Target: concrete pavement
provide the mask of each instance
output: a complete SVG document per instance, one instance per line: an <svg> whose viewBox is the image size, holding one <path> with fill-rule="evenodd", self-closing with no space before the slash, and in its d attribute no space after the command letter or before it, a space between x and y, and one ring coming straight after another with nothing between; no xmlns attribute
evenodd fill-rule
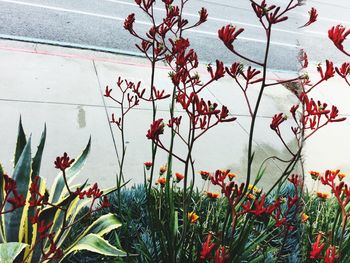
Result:
<svg viewBox="0 0 350 263"><path fill-rule="evenodd" d="M150 69L145 59L91 51L12 41L0 40L0 110L2 114L0 121L0 159L7 171L11 172L13 153L15 146L18 121L21 114L25 131L33 134L33 151L38 142L45 122L47 126L47 140L41 172L50 185L57 174L53 164L54 158L66 151L72 157L77 156L85 146L90 135L92 136L92 148L87 164L81 174L79 180L89 179L90 183L96 181L104 187L113 185L118 167L116 153L120 148L118 131L107 122L112 112L118 113L118 109L114 103L104 98L103 93L106 85L117 90L115 84L118 76L149 85ZM238 117L237 122L224 124L210 131L199 141L194 150L196 170L213 170L229 168L240 176L244 176L246 164L246 157L249 122L246 106L240 91L229 78L223 78L202 95L208 99L228 106L232 114ZM151 121L150 105L142 103L127 116L126 130L127 152L125 168L125 174L128 179L132 179L132 183L139 183L143 181L143 162L151 160L150 144L145 135ZM281 143L270 129L271 116L280 112L288 112L291 103L295 102L295 96L280 85L266 91L257 123L257 130L255 139L256 159L261 160L272 154L287 155ZM335 124L331 129L327 128L307 146L306 157L306 169L341 168L347 168L346 150L350 143L346 141L346 136L350 130L350 121L343 124ZM338 79L330 83L334 87L322 87L320 94L326 99L331 98L331 102L339 105L342 113L350 113L350 107L347 102L350 92ZM156 83L157 87L170 91L171 85L168 75L169 69L161 65L157 68ZM271 163L262 183L265 187L270 185L283 168L281 164ZM168 119L169 101L164 101L158 104L158 116ZM156 167L166 163L166 154L159 151ZM177 143L175 151L180 154L185 150ZM199 70L200 76L205 76L205 64ZM282 73L272 73L271 78L281 77ZM176 163L175 170L181 172L182 166ZM327 96L329 89L332 89L332 96ZM284 131L292 135L288 126ZM177 114L181 114L181 109L177 108ZM251 91L253 97L255 87ZM170 137L165 133L164 138Z"/></svg>

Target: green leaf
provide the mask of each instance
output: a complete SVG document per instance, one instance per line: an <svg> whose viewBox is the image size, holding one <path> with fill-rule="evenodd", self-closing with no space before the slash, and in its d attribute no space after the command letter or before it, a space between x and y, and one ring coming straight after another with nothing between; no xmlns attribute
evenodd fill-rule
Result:
<svg viewBox="0 0 350 263"><path fill-rule="evenodd" d="M46 225L53 222L55 224L54 219L58 210L60 211L62 210L58 208L66 209L75 198L74 194L66 197L54 206L50 206L44 209L39 213L39 217L38 222L44 221ZM47 240L42 240L39 244L34 251L32 257L32 262L39 262L40 257L41 255L41 251L40 247L41 245L45 245ZM35 241L39 241L39 238L37 234L35 239Z"/></svg>
<svg viewBox="0 0 350 263"><path fill-rule="evenodd" d="M44 148L46 139L46 125L45 125L41 136L40 143L39 143L37 151L33 159L32 166L32 180L34 176L39 176L40 172L41 162Z"/></svg>
<svg viewBox="0 0 350 263"><path fill-rule="evenodd" d="M26 140L26 136L23 129L21 117L20 117L18 129L17 141L16 146L14 161L14 165L15 167L17 163L26 144L27 144Z"/></svg>
<svg viewBox="0 0 350 263"><path fill-rule="evenodd" d="M76 160L71 167L66 170L66 177L68 182L71 182L80 171L84 165L86 161L86 159L89 153L91 145L91 137L90 137L87 145L82 153ZM56 177L56 178L50 192L51 192L51 196L50 197L49 202L54 203L55 203L59 202L62 197L62 193L65 187L65 185L63 177L61 173Z"/></svg>
<svg viewBox="0 0 350 263"><path fill-rule="evenodd" d="M97 253L102 255L116 257L126 257L127 253L113 246L107 241L99 236L95 234L89 234L83 238L78 241L76 245L63 253L64 254L63 258L61 258L60 262L62 262L70 253L75 252L82 250L87 250L91 252Z"/></svg>
<svg viewBox="0 0 350 263"><path fill-rule="evenodd" d="M86 236L90 234L95 234L102 237L104 235L115 229L119 228L122 224L120 222L114 214L109 213L100 217L91 224L77 239L67 250L71 249L72 248L77 244L80 242L78 241L82 239Z"/></svg>
<svg viewBox="0 0 350 263"><path fill-rule="evenodd" d="M25 199L27 197L30 180L31 164L31 137L24 148L20 157L15 167L12 178L16 181L17 185L17 190L19 195L23 195ZM19 234L21 226L21 222L23 210L23 208L17 208L13 212L4 214L5 225L5 229L7 242L16 242L20 241L19 238ZM5 211L12 209L12 204L6 203L5 207ZM10 198L14 197L12 191L9 196Z"/></svg>
<svg viewBox="0 0 350 263"><path fill-rule="evenodd" d="M15 242L11 242L7 243L4 243L0 244L0 263L10 263L14 262L15 258L22 252L22 250L28 246L27 244Z"/></svg>
<svg viewBox="0 0 350 263"><path fill-rule="evenodd" d="M46 185L43 179L39 176L43 152L46 139L46 126L45 124L41 137L40 142L38 146L37 151L33 159L32 163L32 167L31 180L33 181L36 176L38 176L38 183L39 189L45 188L47 186ZM27 224L27 229L25 233L27 239L26 243L30 244L32 240L32 236L33 228L32 224ZM27 217L28 219L33 217L35 213L35 208L33 207L28 207L28 215ZM44 194L43 192L40 194Z"/></svg>
<svg viewBox="0 0 350 263"><path fill-rule="evenodd" d="M4 177L4 173L1 163L0 165L0 204L3 204L5 196L4 198L5 193L4 190L5 182ZM5 234L3 220L3 215L1 213L3 211L0 211L0 239L0 243L3 243L5 240Z"/></svg>
<svg viewBox="0 0 350 263"><path fill-rule="evenodd" d="M109 213L100 217L96 220L83 232L82 237L91 233L96 234L100 236L102 236L110 232L111 230L116 229L122 226L122 225L118 219L114 214Z"/></svg>

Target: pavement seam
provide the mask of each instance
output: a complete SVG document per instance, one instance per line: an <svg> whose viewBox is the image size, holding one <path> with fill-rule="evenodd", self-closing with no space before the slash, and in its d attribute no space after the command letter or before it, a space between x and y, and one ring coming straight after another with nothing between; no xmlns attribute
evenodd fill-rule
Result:
<svg viewBox="0 0 350 263"><path fill-rule="evenodd" d="M14 99L0 98L0 101L11 102L15 102L30 103L45 104L58 105L75 106L93 107L99 107L97 108L103 107L103 105L91 104L78 103L60 102L46 101L42 101L28 100Z"/></svg>
<svg viewBox="0 0 350 263"><path fill-rule="evenodd" d="M96 61L92 60L92 63L94 70L98 83L99 87L98 87L103 103L105 111L108 124L112 139L114 148L117 156L118 163L120 166L120 159L119 155L115 138L110 120L109 119L109 115L107 107L103 93L103 89L101 83L96 66L95 62Z"/></svg>

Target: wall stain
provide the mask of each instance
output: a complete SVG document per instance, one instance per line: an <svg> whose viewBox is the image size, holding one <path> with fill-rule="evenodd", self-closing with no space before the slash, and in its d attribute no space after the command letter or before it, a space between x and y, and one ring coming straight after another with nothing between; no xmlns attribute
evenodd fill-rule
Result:
<svg viewBox="0 0 350 263"><path fill-rule="evenodd" d="M85 128L86 126L86 113L82 106L78 106L77 108L78 110L78 114L77 119L79 128Z"/></svg>

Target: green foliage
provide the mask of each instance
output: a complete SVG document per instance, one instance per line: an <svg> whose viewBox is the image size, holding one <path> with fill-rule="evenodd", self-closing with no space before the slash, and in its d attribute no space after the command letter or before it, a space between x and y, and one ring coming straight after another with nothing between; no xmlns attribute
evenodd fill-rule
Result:
<svg viewBox="0 0 350 263"><path fill-rule="evenodd" d="M115 245L111 245L104 237L109 233L120 227L121 224L115 215L110 213L94 220L76 238L73 242L67 243L71 226L91 215L91 210L77 219L78 214L88 206L92 206L90 198L80 198L78 194L71 193L66 189L62 173L57 176L50 194L46 188L45 180L39 176L41 163L46 137L46 127L43 131L37 151L32 160L31 145L31 137L27 140L20 120L15 155L15 165L12 177L8 179L1 168L0 173L0 200L2 205L0 236L2 241L0 252L0 262L23 262L38 262L44 259L56 261L61 261L68 256L82 250L88 250L92 252L119 258L125 257L126 253ZM70 185L85 163L90 150L90 139L83 152L70 167L65 170ZM16 181L16 190L18 195L23 195L26 204L13 209L12 205L8 200L14 196L14 191L5 192L5 185L8 180ZM40 206L30 204L33 193L33 185L37 186L37 192L44 198ZM63 251L63 259L45 256L52 252ZM89 186L85 183L79 185L81 192ZM104 196L116 190L115 188L104 191ZM49 226L43 233L42 226ZM6 193L10 193L6 199ZM33 223L33 217L37 219Z"/></svg>

